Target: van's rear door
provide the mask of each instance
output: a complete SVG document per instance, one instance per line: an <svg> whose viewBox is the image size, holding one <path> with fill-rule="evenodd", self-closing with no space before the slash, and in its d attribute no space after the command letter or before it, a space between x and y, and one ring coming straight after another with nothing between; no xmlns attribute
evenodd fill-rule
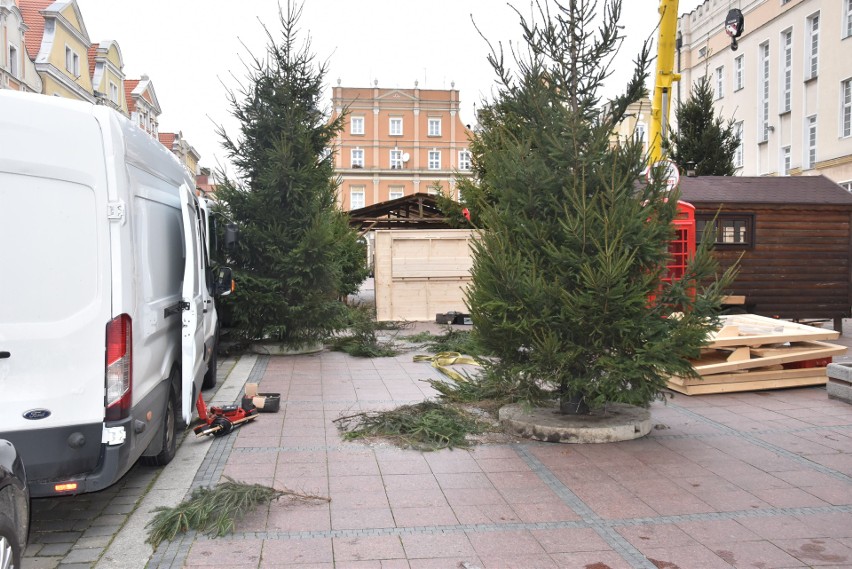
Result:
<svg viewBox="0 0 852 569"><path fill-rule="evenodd" d="M187 424L191 423L192 413L194 385L200 386L200 382L203 375L203 345L204 341L203 312L204 308L201 278L202 241L199 232L197 202L191 190L183 184L180 189L184 236L185 263L182 296L184 307L182 314L182 415Z"/></svg>

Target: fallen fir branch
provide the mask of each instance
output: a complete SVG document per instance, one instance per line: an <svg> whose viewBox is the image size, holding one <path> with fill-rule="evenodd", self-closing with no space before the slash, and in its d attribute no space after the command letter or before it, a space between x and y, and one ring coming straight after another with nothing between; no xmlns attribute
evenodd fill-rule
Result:
<svg viewBox="0 0 852 569"><path fill-rule="evenodd" d="M162 541L171 541L180 533L193 529L215 537L221 537L233 531L237 522L258 505L270 503L285 496L304 501L330 501L330 498L284 490L279 490L258 484L249 484L238 482L226 476L226 481L213 488L201 487L194 490L190 498L174 507L159 507L155 509L156 515L147 525L149 532L146 542L152 544L155 550Z"/></svg>

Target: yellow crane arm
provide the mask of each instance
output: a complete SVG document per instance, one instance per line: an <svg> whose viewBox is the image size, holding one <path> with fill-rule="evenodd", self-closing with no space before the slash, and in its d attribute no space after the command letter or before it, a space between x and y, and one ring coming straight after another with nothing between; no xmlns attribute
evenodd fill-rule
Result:
<svg viewBox="0 0 852 569"><path fill-rule="evenodd" d="M649 159L651 166L663 158L662 143L667 134L669 113L671 104L672 85L674 81L679 81L682 76L674 71L676 45L678 0L661 0L659 7L660 21L657 45L657 57L649 136Z"/></svg>

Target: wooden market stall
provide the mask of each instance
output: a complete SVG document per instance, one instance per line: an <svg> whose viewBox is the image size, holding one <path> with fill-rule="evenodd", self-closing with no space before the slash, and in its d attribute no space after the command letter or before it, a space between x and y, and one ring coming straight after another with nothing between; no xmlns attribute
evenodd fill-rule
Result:
<svg viewBox="0 0 852 569"><path fill-rule="evenodd" d="M707 224L714 224L715 254L724 269L740 258L740 270L730 294L745 296L744 311L760 315L797 320L821 319L834 320L835 330L841 330L842 318L849 317L852 304L852 195L824 176L770 177L724 177L707 176L680 178L682 199L694 205L698 237Z"/></svg>

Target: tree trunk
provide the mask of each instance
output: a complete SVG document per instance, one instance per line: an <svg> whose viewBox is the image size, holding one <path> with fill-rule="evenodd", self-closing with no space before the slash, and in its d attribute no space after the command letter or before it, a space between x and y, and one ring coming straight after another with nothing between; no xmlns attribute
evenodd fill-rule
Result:
<svg viewBox="0 0 852 569"><path fill-rule="evenodd" d="M560 399L560 411L562 414L579 415L588 414L590 410L585 400L585 396L581 394L577 394L570 396L563 394Z"/></svg>

